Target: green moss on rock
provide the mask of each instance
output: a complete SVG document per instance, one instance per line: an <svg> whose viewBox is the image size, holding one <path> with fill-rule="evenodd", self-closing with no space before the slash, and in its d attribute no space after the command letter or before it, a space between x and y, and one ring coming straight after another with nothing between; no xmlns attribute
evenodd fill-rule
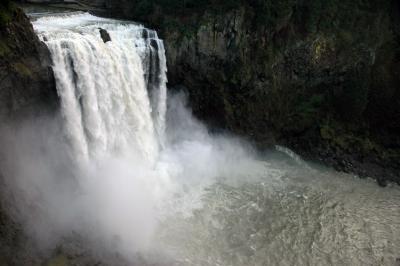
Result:
<svg viewBox="0 0 400 266"><path fill-rule="evenodd" d="M48 266L66 266L70 265L69 261L67 257L63 255L58 255L48 261L45 265Z"/></svg>
<svg viewBox="0 0 400 266"><path fill-rule="evenodd" d="M0 57L8 55L11 51L11 50L8 46L6 42L4 40L0 40Z"/></svg>
<svg viewBox="0 0 400 266"><path fill-rule="evenodd" d="M33 73L31 71L24 63L20 62L14 62L12 65L15 71L22 77L29 78L33 78Z"/></svg>
<svg viewBox="0 0 400 266"><path fill-rule="evenodd" d="M3 0L2 1L0 4L0 26L8 23L11 22L12 18L13 7L10 0Z"/></svg>

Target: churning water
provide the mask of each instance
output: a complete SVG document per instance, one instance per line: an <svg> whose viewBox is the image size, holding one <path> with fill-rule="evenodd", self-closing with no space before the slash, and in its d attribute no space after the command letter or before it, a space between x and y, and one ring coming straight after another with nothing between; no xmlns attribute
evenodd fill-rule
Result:
<svg viewBox="0 0 400 266"><path fill-rule="evenodd" d="M384 189L380 188L373 182L309 165L282 147L261 157L233 136L211 136L205 127L190 115L183 95L167 95L164 45L155 32L136 24L100 18L84 13L45 17L34 20L34 29L51 50L58 93L61 100L62 131L47 137L53 140L37 158L25 158L22 148L19 157L25 170L16 175L19 190L28 201L35 202L39 207L20 205L28 213L35 209L35 215L28 215L28 226L39 242L57 245L72 233L86 239L92 247L118 253L131 264L153 263L158 265L396 265L400 256L400 189L394 186ZM35 149L38 138L25 138L19 145ZM112 39L105 44L100 36L99 28L106 30ZM50 134L51 130L44 132L38 131L34 134Z"/></svg>

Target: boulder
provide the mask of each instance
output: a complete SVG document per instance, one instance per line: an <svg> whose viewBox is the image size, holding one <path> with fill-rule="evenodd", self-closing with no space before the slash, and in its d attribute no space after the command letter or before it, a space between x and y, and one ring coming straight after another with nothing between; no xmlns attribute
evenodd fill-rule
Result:
<svg viewBox="0 0 400 266"><path fill-rule="evenodd" d="M99 28L100 35L104 43L106 43L112 40L111 39L111 38L109 34L105 29Z"/></svg>

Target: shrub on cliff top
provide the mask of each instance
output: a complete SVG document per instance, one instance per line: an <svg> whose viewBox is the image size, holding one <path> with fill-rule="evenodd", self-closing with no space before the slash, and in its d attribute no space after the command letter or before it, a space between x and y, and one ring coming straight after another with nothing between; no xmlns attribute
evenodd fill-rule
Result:
<svg viewBox="0 0 400 266"><path fill-rule="evenodd" d="M155 9L155 7L159 7L167 14L182 14L189 13L193 11L225 11L239 7L243 2L242 0L135 0L130 3L134 8L135 16L141 18L150 15Z"/></svg>
<svg viewBox="0 0 400 266"><path fill-rule="evenodd" d="M9 0L3 0L0 4L1 7L10 7L11 1Z"/></svg>
<svg viewBox="0 0 400 266"><path fill-rule="evenodd" d="M11 21L12 16L11 11L11 1L7 0L2 0L0 3L0 26L1 26Z"/></svg>

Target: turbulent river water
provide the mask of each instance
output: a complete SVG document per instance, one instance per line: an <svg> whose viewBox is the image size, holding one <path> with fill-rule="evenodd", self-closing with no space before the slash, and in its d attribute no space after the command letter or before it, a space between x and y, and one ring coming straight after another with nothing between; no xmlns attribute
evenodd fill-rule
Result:
<svg viewBox="0 0 400 266"><path fill-rule="evenodd" d="M35 30L51 51L61 109L62 130L47 138L62 143L40 159L40 172L35 161L25 173L41 177L27 179L21 174L20 190L25 191L24 197L40 206L40 214L30 215L28 225L38 242L58 245L72 234L85 239L93 248L119 254L122 259L134 265L397 265L400 259L400 188L394 185L384 189L379 187L371 180L364 180L305 162L285 148L260 154L234 136L209 134L206 127L191 116L183 94L166 90L166 65L164 47L156 32L133 23L95 17L86 13L76 13L35 18L33 22ZM100 27L109 33L111 41L104 43L100 35ZM115 260L110 265L119 265ZM36 193L26 193L34 189Z"/></svg>

